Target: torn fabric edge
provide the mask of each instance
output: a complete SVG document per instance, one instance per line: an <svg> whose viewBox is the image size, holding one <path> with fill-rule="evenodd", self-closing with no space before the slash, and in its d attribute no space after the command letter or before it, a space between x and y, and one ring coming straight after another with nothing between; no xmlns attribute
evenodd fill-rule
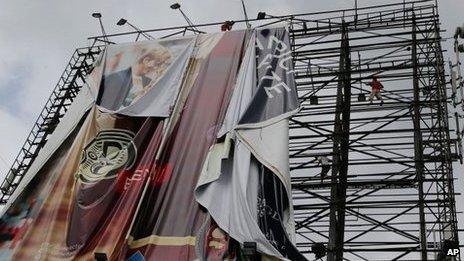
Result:
<svg viewBox="0 0 464 261"><path fill-rule="evenodd" d="M224 142L216 144L211 147L201 173L195 192L196 199L202 205L207 208L210 214L221 228L233 238L242 244L247 241L255 241L259 252L280 258L284 258L279 252L268 240L261 230L257 222L258 167L259 163L251 156L251 152L235 136L234 127L241 117L251 99L253 86L255 82L255 38L254 33L248 44L247 48L237 80L236 86L221 129L218 134L219 138L225 136ZM233 216L230 211L234 210Z"/></svg>
<svg viewBox="0 0 464 261"><path fill-rule="evenodd" d="M257 70L258 86L255 86L256 91L247 109L241 117L240 122L235 126L234 131L238 138L262 164L270 170L280 179L286 190L289 203L288 212L283 221L293 243L295 239L291 190L288 147L289 129L289 118L299 111L298 95L293 74L293 65L287 28L272 28L256 31ZM260 65L268 65L265 67L260 69Z"/></svg>

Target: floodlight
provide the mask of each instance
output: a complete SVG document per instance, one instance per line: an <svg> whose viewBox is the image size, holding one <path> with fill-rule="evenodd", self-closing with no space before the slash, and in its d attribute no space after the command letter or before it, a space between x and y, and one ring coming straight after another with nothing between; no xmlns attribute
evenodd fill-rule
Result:
<svg viewBox="0 0 464 261"><path fill-rule="evenodd" d="M181 7L179 3L175 3L171 5L170 8L176 10L174 9L179 9Z"/></svg>
<svg viewBox="0 0 464 261"><path fill-rule="evenodd" d="M121 26L127 23L127 20L123 18L121 18L117 23L118 26Z"/></svg>
<svg viewBox="0 0 464 261"><path fill-rule="evenodd" d="M92 13L92 17L97 18L99 21L100 27L102 32L103 38L107 43L108 39L106 35L102 21L102 14L98 12L94 12L96 13Z"/></svg>
<svg viewBox="0 0 464 261"><path fill-rule="evenodd" d="M118 26L122 26L127 24L129 26L138 32L136 40L136 42L141 34L143 36L147 39L155 39L152 36L144 32L139 28L136 26L132 24L127 20L123 18L122 18L116 23Z"/></svg>
<svg viewBox="0 0 464 261"><path fill-rule="evenodd" d="M178 3L175 3L171 5L170 8L174 10L178 9L179 11L182 15L191 29L190 29L186 27L185 29L187 30L191 30L195 33L205 33L198 30L193 23L182 10L180 7L182 6Z"/></svg>

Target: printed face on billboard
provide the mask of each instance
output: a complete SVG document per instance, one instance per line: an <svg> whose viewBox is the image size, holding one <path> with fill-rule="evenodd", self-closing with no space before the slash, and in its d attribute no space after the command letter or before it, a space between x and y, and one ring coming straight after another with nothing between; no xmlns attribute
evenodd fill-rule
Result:
<svg viewBox="0 0 464 261"><path fill-rule="evenodd" d="M138 44L115 46L107 49L105 68L104 68L97 101L98 104L110 110L118 110L132 104L148 92L155 84L165 72L173 60L174 56L170 49L156 43L151 42Z"/></svg>

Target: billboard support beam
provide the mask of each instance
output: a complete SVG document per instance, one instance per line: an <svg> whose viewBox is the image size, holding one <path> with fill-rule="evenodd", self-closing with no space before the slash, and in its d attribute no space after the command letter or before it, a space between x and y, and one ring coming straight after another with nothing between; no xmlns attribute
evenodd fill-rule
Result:
<svg viewBox="0 0 464 261"><path fill-rule="evenodd" d="M343 21L341 28L341 42L337 93L333 151L333 162L331 182L332 183L330 209L330 226L329 230L328 257L328 261L343 260L344 232L345 220L346 190L349 160L350 115L351 95L351 63L349 39L346 23Z"/></svg>
<svg viewBox="0 0 464 261"><path fill-rule="evenodd" d="M413 112L414 140L414 155L416 174L415 172L418 185L418 201L420 225L420 237L421 259L423 261L427 261L427 241L425 224L424 203L424 174L423 151L423 145L421 127L420 96L419 83L417 49L416 20L415 15L413 12L412 23L412 38L411 45L412 51L411 55L413 71L413 95L414 99L412 108Z"/></svg>

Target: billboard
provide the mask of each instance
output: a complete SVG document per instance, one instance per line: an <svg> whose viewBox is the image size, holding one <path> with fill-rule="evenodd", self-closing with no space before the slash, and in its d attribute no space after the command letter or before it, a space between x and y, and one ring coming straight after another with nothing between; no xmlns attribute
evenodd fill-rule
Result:
<svg viewBox="0 0 464 261"><path fill-rule="evenodd" d="M241 244L250 241L257 242L257 251L268 258L303 258L293 246L293 228L288 163L288 117L298 109L287 30L283 28L236 31L108 46L98 61L84 88L68 114L51 138L56 141L46 145L24 180L23 190L12 197L0 220L0 257L7 259L69 260L76 259L92 259L97 255L113 260L143 257L148 260L217 260L241 258Z"/></svg>

